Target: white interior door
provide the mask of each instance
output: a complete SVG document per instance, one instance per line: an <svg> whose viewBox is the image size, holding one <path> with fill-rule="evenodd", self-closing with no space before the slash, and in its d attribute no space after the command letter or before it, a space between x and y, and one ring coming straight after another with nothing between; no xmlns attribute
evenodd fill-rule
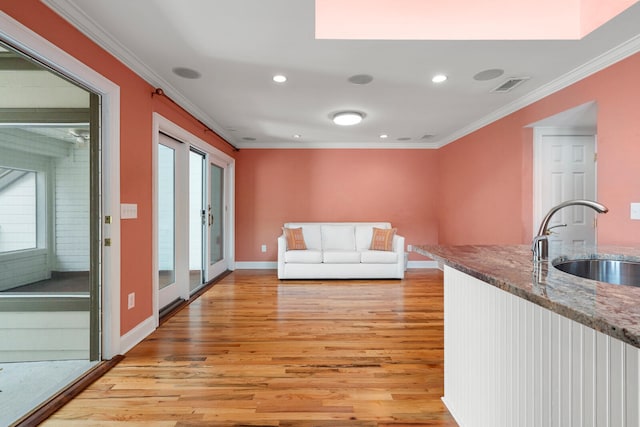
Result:
<svg viewBox="0 0 640 427"><path fill-rule="evenodd" d="M536 158L537 179L539 186L534 233L537 229L543 216L554 206L565 201L576 199L596 200L595 135L558 134L560 132L540 133L537 138L538 150ZM550 227L566 224L566 228L562 226L553 229L549 237L550 249L558 250L562 247L596 245L596 230L595 213L592 209L580 206L573 206L559 210L551 219Z"/></svg>

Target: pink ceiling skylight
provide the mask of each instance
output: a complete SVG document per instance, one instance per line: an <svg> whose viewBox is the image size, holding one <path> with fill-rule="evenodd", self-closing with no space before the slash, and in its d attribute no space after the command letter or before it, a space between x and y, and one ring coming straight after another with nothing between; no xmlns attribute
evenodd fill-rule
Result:
<svg viewBox="0 0 640 427"><path fill-rule="evenodd" d="M640 0L420 0L316 0L316 39L377 39L400 40L404 39L427 40L531 40L580 39Z"/></svg>

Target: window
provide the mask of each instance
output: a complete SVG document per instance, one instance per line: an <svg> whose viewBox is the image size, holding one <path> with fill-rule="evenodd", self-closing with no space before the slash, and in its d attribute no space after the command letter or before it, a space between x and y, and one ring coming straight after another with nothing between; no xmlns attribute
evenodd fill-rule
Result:
<svg viewBox="0 0 640 427"><path fill-rule="evenodd" d="M0 167L0 253L37 248L37 185L36 172L25 170L4 167Z"/></svg>

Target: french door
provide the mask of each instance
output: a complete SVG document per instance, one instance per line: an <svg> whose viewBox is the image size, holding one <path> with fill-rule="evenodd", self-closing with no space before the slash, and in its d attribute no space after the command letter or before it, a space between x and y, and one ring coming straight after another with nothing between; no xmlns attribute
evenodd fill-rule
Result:
<svg viewBox="0 0 640 427"><path fill-rule="evenodd" d="M156 169L156 205L157 249L158 311L179 300L186 300L208 282L229 268L229 253L227 237L229 233L228 184L228 162L216 156L213 147L182 141L160 132L158 138Z"/></svg>

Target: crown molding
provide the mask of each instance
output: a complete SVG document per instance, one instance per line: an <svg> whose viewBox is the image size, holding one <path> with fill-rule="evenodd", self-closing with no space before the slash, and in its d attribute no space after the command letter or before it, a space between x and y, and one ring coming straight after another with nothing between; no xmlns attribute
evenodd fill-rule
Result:
<svg viewBox="0 0 640 427"><path fill-rule="evenodd" d="M412 142L398 141L380 142L376 141L359 143L355 142L307 142L303 141L291 142L286 141L280 142L264 142L257 141L255 142L242 142L235 145L240 149L436 149L440 147L439 142Z"/></svg>
<svg viewBox="0 0 640 427"><path fill-rule="evenodd" d="M245 149L294 148L300 149L335 148L428 149L438 149L509 115L583 79L640 51L640 35L636 36L554 80L437 141L426 143L422 142L406 143L398 142L342 143L338 142L318 143L300 141L296 142L281 142L265 143L236 141L224 128L205 112L196 106L179 91L147 66L127 48L120 43L75 5L72 0L42 0L42 2L92 40L123 63L151 85L162 88L167 95L188 112L211 128L223 138L238 148Z"/></svg>
<svg viewBox="0 0 640 427"><path fill-rule="evenodd" d="M117 40L86 14L71 0L41 0L44 4L113 56L155 88L161 88L165 94L181 107L213 130L222 138L236 146L234 140L215 119L194 104L177 89L151 69L125 46Z"/></svg>
<svg viewBox="0 0 640 427"><path fill-rule="evenodd" d="M634 37L580 66L518 99L508 104L486 116L470 124L438 141L438 149L513 113L538 101L575 83L624 59L640 51L640 34Z"/></svg>

